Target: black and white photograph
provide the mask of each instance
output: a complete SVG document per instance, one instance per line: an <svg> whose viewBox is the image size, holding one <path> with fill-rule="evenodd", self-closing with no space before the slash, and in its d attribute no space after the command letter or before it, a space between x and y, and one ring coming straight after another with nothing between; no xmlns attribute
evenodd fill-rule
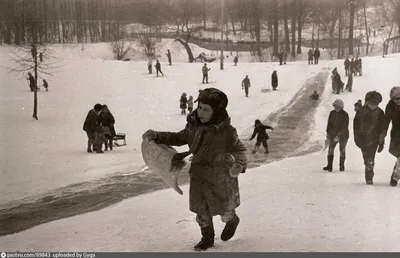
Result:
<svg viewBox="0 0 400 258"><path fill-rule="evenodd" d="M11 258L7 254L21 252L75 252L96 253L142 252L161 253L197 253L370 252L400 252L400 73L400 0L0 0L0 258Z"/></svg>

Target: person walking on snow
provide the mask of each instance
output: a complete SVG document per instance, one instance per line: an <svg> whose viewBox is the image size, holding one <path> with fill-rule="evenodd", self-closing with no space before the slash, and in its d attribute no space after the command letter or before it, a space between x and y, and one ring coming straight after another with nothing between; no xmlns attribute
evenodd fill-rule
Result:
<svg viewBox="0 0 400 258"><path fill-rule="evenodd" d="M346 147L349 137L349 118L348 114L344 109L344 104L342 100L336 99L333 103L334 110L331 111L328 118L326 133L326 137L329 142L329 147L327 159L328 165L322 169L325 171L333 172L332 171L334 156L334 151L336 147L337 143L339 143L340 159L339 168L340 172L345 170L344 164L346 156Z"/></svg>
<svg viewBox="0 0 400 258"><path fill-rule="evenodd" d="M347 91L352 92L353 78L353 74L350 73L348 76L348 80L345 88Z"/></svg>
<svg viewBox="0 0 400 258"><path fill-rule="evenodd" d="M153 59L150 57L149 56L147 67L148 65L148 70L149 74L152 74L152 67Z"/></svg>
<svg viewBox="0 0 400 258"><path fill-rule="evenodd" d="M163 77L163 74L161 70L161 65L158 59L156 62L155 69L156 67L156 74L157 78L158 76L159 71L162 75Z"/></svg>
<svg viewBox="0 0 400 258"><path fill-rule="evenodd" d="M186 111L187 105L188 102L186 93L183 93L181 96L180 101L181 115L186 115Z"/></svg>
<svg viewBox="0 0 400 258"><path fill-rule="evenodd" d="M188 110L189 114L191 114L193 110L193 96L189 96L188 103L187 101L188 106Z"/></svg>
<svg viewBox="0 0 400 258"><path fill-rule="evenodd" d="M245 92L245 96L248 97L249 89L251 87L250 78L249 80L248 75L246 75L246 76L242 81L242 91L244 88Z"/></svg>
<svg viewBox="0 0 400 258"><path fill-rule="evenodd" d="M350 61L347 57L344 62L345 70L345 76L348 76L349 75L350 67Z"/></svg>
<svg viewBox="0 0 400 258"><path fill-rule="evenodd" d="M168 59L169 65L172 65L172 59L171 54L169 49L168 49L166 54Z"/></svg>
<svg viewBox="0 0 400 258"><path fill-rule="evenodd" d="M390 135L389 153L396 157L396 161L393 170L390 180L390 185L394 187L396 186L400 178L400 87L396 86L391 89L390 94L390 101L387 103L385 111L386 121L384 129L385 135L387 134L388 128L392 121L392 127Z"/></svg>
<svg viewBox="0 0 400 258"><path fill-rule="evenodd" d="M269 137L265 130L268 129L274 130L272 127L262 124L260 120L256 119L258 120L255 120L254 130L252 135L250 139L250 141L257 135L256 143L252 153L255 154L260 146L262 144L265 149L265 154L269 154L267 139L268 141Z"/></svg>
<svg viewBox="0 0 400 258"><path fill-rule="evenodd" d="M208 68L206 62L202 68L203 78L202 82L204 85L204 81L205 79L207 84L208 82L208 73L211 69L212 68Z"/></svg>
<svg viewBox="0 0 400 258"><path fill-rule="evenodd" d="M272 75L271 76L271 84L274 91L275 91L278 86L278 80L277 71L273 71Z"/></svg>
<svg viewBox="0 0 400 258"><path fill-rule="evenodd" d="M234 66L237 66L238 60L238 56L237 54L234 58Z"/></svg>
<svg viewBox="0 0 400 258"><path fill-rule="evenodd" d="M309 49L308 54L308 62L309 66L311 64L313 64L313 50L311 49Z"/></svg>
<svg viewBox="0 0 400 258"><path fill-rule="evenodd" d="M214 245L215 233L213 222L213 216L220 215L223 222L226 223L221 235L221 241L227 241L233 237L240 221L235 210L240 204L240 199L238 179L238 175L245 172L247 166L246 153L246 148L239 139L236 129L230 123L230 118L226 110L228 99L225 93L215 88L208 88L203 90L198 98L199 102L197 109L187 116L187 123L184 129L179 132L157 132L150 129L143 134L143 139L153 140L157 143L174 146L180 146L188 144L190 149L189 153L178 153L178 160L192 153L193 155L189 172L190 178L189 209L196 214L196 220L201 229L202 238L193 248L198 251L206 250Z"/></svg>
<svg viewBox="0 0 400 258"><path fill-rule="evenodd" d="M46 90L47 92L48 90L48 88L49 86L46 80L44 78L43 81L43 86Z"/></svg>
<svg viewBox="0 0 400 258"><path fill-rule="evenodd" d="M94 144L95 138L95 132L97 127L97 123L99 118L99 115L102 110L103 106L100 104L96 104L93 109L90 110L87 115L83 125L83 129L87 134L88 140L87 147L87 151L88 153L92 153L92 144L93 146L93 151L95 151L100 152L95 148Z"/></svg>
<svg viewBox="0 0 400 258"><path fill-rule="evenodd" d="M386 118L383 110L378 107L382 100L381 94L375 91L371 91L366 94L365 99L365 105L359 108L354 119L353 125L354 131L354 138L356 146L361 149L364 161L365 169L365 179L367 184L372 185L373 183L376 150L379 154L383 149L384 145Z"/></svg>
<svg viewBox="0 0 400 258"><path fill-rule="evenodd" d="M314 64L318 64L319 63L320 53L319 49L317 47L314 52Z"/></svg>
<svg viewBox="0 0 400 258"><path fill-rule="evenodd" d="M35 79L31 73L29 72L28 71L28 76L27 80L29 80L29 86L31 91L33 92L35 88Z"/></svg>

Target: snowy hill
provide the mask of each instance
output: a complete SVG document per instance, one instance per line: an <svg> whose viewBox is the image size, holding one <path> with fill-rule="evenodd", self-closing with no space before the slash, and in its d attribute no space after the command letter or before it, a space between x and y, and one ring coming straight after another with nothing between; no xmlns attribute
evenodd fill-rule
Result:
<svg viewBox="0 0 400 258"><path fill-rule="evenodd" d="M310 66L303 62L294 62L282 67L272 63L241 63L236 67L227 64L224 71L219 70L219 63L210 64L212 85L199 84L201 77L201 64L176 63L172 66L162 65L166 76L157 78L153 75L146 75L146 62L121 62L86 58L70 55L64 62L64 70L49 80L50 92L39 92L39 121L32 121L32 97L25 80L8 76L5 69L0 69L0 75L4 80L0 87L3 94L0 100L0 125L2 129L1 146L7 146L7 152L1 152L0 203L3 207L47 195L61 187L118 173L134 173L144 166L140 153L141 133L148 129L175 131L184 128L185 118L179 114L179 97L183 91L196 97L198 89L210 86L222 89L229 97L228 111L241 137L249 137L254 119L261 119L289 102L306 79L315 75L324 68L338 67L343 75L342 61L321 61L319 65ZM361 153L355 146L351 135L347 150L346 172L338 172L336 158L333 173L324 173L321 168L326 164L326 153L320 152L268 164L248 171L239 177L242 205L236 210L242 219L235 238L223 244L219 238L223 225L218 217L214 218L216 226L216 247L210 251L389 251L400 251L398 240L400 208L397 202L400 194L397 188L389 188L389 179L395 159L387 152L388 143L383 152L377 155L375 185L365 186ZM0 249L7 251L82 251L192 251L192 247L201 237L193 212L188 212L188 186L183 186L184 195L180 196L170 189L159 191L129 199L102 210L44 224L22 232L0 238ZM335 99L341 97L352 121L354 116L353 104L370 90L379 90L383 95L382 109L387 104L390 87L400 84L400 55L391 55L386 58L371 57L363 59L363 76L354 78L353 93L345 93L338 96L331 94L329 80L323 96L323 100L316 113L313 140L323 143L327 116ZM116 118L116 131L127 133L128 145L100 155L85 153L86 136L82 130L82 124L87 112L97 102L108 105ZM279 83L278 92L260 94L261 88L269 85L272 70L278 70ZM249 99L245 99L240 82L248 74L252 82ZM6 49L1 49L1 60L5 60Z"/></svg>

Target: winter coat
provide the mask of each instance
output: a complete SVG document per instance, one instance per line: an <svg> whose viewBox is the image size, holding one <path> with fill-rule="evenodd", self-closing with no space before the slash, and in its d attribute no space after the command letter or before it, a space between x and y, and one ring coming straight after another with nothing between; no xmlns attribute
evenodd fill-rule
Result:
<svg viewBox="0 0 400 258"><path fill-rule="evenodd" d="M186 96L181 96L180 101L180 107L181 109L185 109L187 108L187 104L188 100L187 100Z"/></svg>
<svg viewBox="0 0 400 258"><path fill-rule="evenodd" d="M247 88L251 87L250 86L250 79L249 78L245 78L244 80L243 78L242 85L243 86Z"/></svg>
<svg viewBox="0 0 400 258"><path fill-rule="evenodd" d="M357 102L354 104L355 110L356 113L361 106L362 108L362 104L358 102Z"/></svg>
<svg viewBox="0 0 400 258"><path fill-rule="evenodd" d="M113 137L116 135L115 128L114 129L115 120L111 112L105 113L106 112L102 112L99 114L98 125L101 125L105 127L108 127L112 137Z"/></svg>
<svg viewBox="0 0 400 258"><path fill-rule="evenodd" d="M30 87L34 88L35 84L35 80L33 76L29 76Z"/></svg>
<svg viewBox="0 0 400 258"><path fill-rule="evenodd" d="M150 59L148 61L148 66L152 66L153 61L154 60Z"/></svg>
<svg viewBox="0 0 400 258"><path fill-rule="evenodd" d="M161 69L161 65L158 61L155 66L156 69L159 70Z"/></svg>
<svg viewBox="0 0 400 258"><path fill-rule="evenodd" d="M268 134L266 133L266 129L273 129L272 127L265 125L261 124L256 126L255 127L253 133L250 139L251 141L257 134L257 141L268 140L269 138Z"/></svg>
<svg viewBox="0 0 400 258"><path fill-rule="evenodd" d="M339 74L338 73L334 73L336 74L333 74L331 78L332 78L332 90L335 91L341 88L344 84L341 80L341 78Z"/></svg>
<svg viewBox="0 0 400 258"><path fill-rule="evenodd" d="M209 70L211 69L209 68L208 68L204 66L203 65L202 70L203 75L207 75Z"/></svg>
<svg viewBox="0 0 400 258"><path fill-rule="evenodd" d="M347 112L342 109L338 113L334 110L331 111L329 115L328 120L326 131L327 135L328 135L329 139L333 139L337 136L338 136L340 140L347 140L349 137L349 117Z"/></svg>
<svg viewBox="0 0 400 258"><path fill-rule="evenodd" d="M157 143L175 146L180 146L188 144L190 149L194 156L192 160L189 172L190 178L189 201L189 207L192 212L206 216L213 215L221 215L236 208L240 205L240 199L238 182L238 178L230 177L229 170L232 164L228 164L226 158L229 153L235 158L235 162L241 164L245 170L247 165L246 158L246 148L239 139L235 128L230 123L230 119L227 115L226 118L214 125L203 125L199 120L195 109L187 118L187 123L185 128L179 132L157 132Z"/></svg>
<svg viewBox="0 0 400 258"><path fill-rule="evenodd" d="M308 60L312 60L313 58L313 51L310 49L308 52Z"/></svg>
<svg viewBox="0 0 400 258"><path fill-rule="evenodd" d="M93 132L96 130L97 124L99 117L97 113L93 110L93 109L89 111L83 125L83 130L87 132Z"/></svg>
<svg viewBox="0 0 400 258"><path fill-rule="evenodd" d="M193 110L193 99L189 99L187 103L188 104L188 108L192 108Z"/></svg>
<svg viewBox="0 0 400 258"><path fill-rule="evenodd" d="M320 57L320 53L319 49L315 49L314 54L314 58L319 58Z"/></svg>
<svg viewBox="0 0 400 258"><path fill-rule="evenodd" d="M392 123L392 128L390 134L390 140L389 153L390 153L397 158L400 157L400 107L393 102L393 100L390 100L387 105L385 111L386 122L384 128L384 134L386 135L391 121Z"/></svg>
<svg viewBox="0 0 400 258"><path fill-rule="evenodd" d="M278 78L277 73L272 73L271 79L272 87L276 88L278 85Z"/></svg>
<svg viewBox="0 0 400 258"><path fill-rule="evenodd" d="M345 69L347 70L349 68L350 64L350 60L348 59L347 58L344 62Z"/></svg>
<svg viewBox="0 0 400 258"><path fill-rule="evenodd" d="M360 148L364 148L369 147L373 148L379 146L379 138L385 135L385 129L386 119L383 110L378 107L374 110L372 110L366 105L359 108L354 119L353 125L354 137L356 145Z"/></svg>

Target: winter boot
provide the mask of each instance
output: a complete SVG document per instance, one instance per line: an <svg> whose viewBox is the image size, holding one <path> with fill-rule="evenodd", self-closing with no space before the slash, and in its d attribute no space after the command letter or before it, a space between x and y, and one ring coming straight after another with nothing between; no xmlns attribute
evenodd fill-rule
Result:
<svg viewBox="0 0 400 258"><path fill-rule="evenodd" d="M223 241L227 241L233 237L237 228L238 225L240 221L239 217L235 214L235 215L233 218L233 219L226 223L226 224L221 235L221 240Z"/></svg>
<svg viewBox="0 0 400 258"><path fill-rule="evenodd" d="M340 161L339 168L340 171L344 171L345 169L344 164L345 158L344 157L340 157Z"/></svg>
<svg viewBox="0 0 400 258"><path fill-rule="evenodd" d="M92 153L92 146L91 142L88 142L87 148L87 152L90 153Z"/></svg>
<svg viewBox="0 0 400 258"><path fill-rule="evenodd" d="M268 154L269 153L268 146L266 149L265 147L265 152L263 153Z"/></svg>
<svg viewBox="0 0 400 258"><path fill-rule="evenodd" d="M397 185L397 181L395 179L391 178L390 184L392 187L396 187Z"/></svg>
<svg viewBox="0 0 400 258"><path fill-rule="evenodd" d="M366 184L371 185L373 184L373 177L374 173L372 169L370 169L366 168L365 171L365 178Z"/></svg>
<svg viewBox="0 0 400 258"><path fill-rule="evenodd" d="M110 150L113 150L113 140L111 139L109 139L109 146Z"/></svg>
<svg viewBox="0 0 400 258"><path fill-rule="evenodd" d="M215 234L214 230L213 223L212 223L206 227L202 227L201 230L202 236L201 240L198 244L194 246L194 249L197 251L203 251L208 249L209 248L214 246L214 240Z"/></svg>
<svg viewBox="0 0 400 258"><path fill-rule="evenodd" d="M255 154L257 151L259 147L260 146L255 146L252 152L252 154Z"/></svg>
<svg viewBox="0 0 400 258"><path fill-rule="evenodd" d="M322 169L325 171L333 172L332 171L332 165L334 157L334 155L327 155L327 160L328 162L327 166Z"/></svg>

